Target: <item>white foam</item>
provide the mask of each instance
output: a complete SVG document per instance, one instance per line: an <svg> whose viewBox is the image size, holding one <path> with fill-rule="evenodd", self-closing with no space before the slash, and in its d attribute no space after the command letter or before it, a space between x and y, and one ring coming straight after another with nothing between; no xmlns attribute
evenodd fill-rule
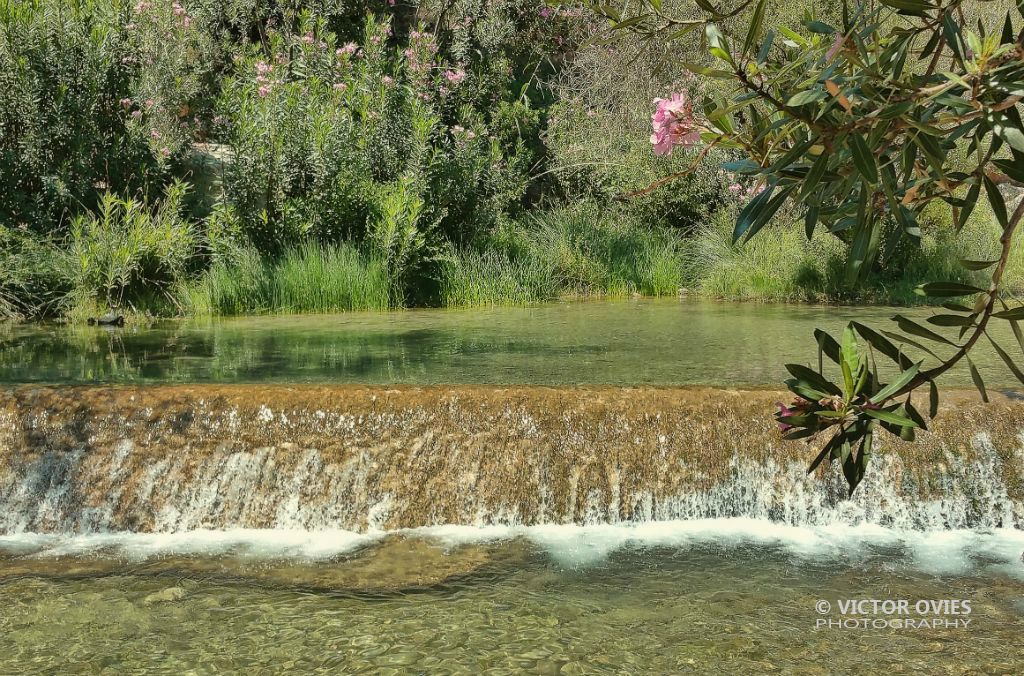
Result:
<svg viewBox="0 0 1024 676"><path fill-rule="evenodd" d="M203 530L153 534L113 533L82 535L49 535L25 533L0 537L0 556L112 556L134 561L173 555L198 556L231 556L258 559L302 559L327 560L376 542L390 534L428 538L448 547L486 543L523 537L549 554L556 563L567 568L586 568L600 563L619 550L663 547L679 549L698 548L728 551L753 545L775 547L798 560L842 560L848 564L880 552L922 571L938 575L957 575L985 571L1024 579L1024 531L1013 529L921 531L889 529L875 525L794 526L750 518L725 518L580 526L568 525L541 525L532 527L447 525L388 532L374 531L363 533L341 530Z"/></svg>

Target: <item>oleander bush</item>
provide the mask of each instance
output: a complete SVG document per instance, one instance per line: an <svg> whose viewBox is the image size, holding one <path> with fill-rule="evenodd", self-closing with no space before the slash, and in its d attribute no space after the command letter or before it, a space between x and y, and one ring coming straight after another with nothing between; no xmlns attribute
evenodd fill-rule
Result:
<svg viewBox="0 0 1024 676"><path fill-rule="evenodd" d="M721 85L698 70L715 64L698 32L667 45L634 35L614 44L604 39L605 19L584 4L549 5L542 0L274 0L0 0L0 316L32 317L65 313L79 318L109 310L158 314L300 311L399 306L529 303L566 295L673 295L682 287L707 295L764 300L866 300L912 302L913 285L985 237L952 238L937 232L920 252L908 252L900 276L869 271L854 291L841 283L839 264L851 243L825 235L800 243L798 227L782 228L777 240L736 248L722 226L751 197L753 184L719 168L741 156L734 147L678 148L672 155L651 153L651 101L685 87L696 101ZM303 269L338 288L310 305L264 289L245 301L258 276ZM805 10L824 22L841 22L840 6L765 2L762 29L801 34ZM687 0L666 0L659 11L685 22L705 16L700 6ZM724 30L743 30L755 6L736 0L744 9L720 21ZM995 3L967 3L965 21L989 20ZM144 219L157 223L153 238L181 237L175 245L157 245L138 234ZM353 276L339 271L364 271L371 279L361 292ZM970 157L953 153L966 168Z"/></svg>

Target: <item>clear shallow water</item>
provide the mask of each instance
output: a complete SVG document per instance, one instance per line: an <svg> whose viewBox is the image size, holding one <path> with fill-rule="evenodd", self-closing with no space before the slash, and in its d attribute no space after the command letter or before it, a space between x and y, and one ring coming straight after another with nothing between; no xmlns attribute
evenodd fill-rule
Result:
<svg viewBox="0 0 1024 676"><path fill-rule="evenodd" d="M791 361L807 363L817 358L812 332L817 326L836 333L852 318L881 328L895 328L888 320L896 311L923 319L930 310L711 303L671 299L566 303L529 308L406 311L393 313L241 318L212 321L165 321L146 328L113 329L43 325L0 326L0 382L90 383L95 382L252 382L324 383L662 384L759 385L777 383L786 376L781 364ZM978 347L976 360L992 386L1015 383L987 344ZM1006 326L994 331L1012 354L1016 347ZM970 384L966 370L949 374L946 383Z"/></svg>
<svg viewBox="0 0 1024 676"><path fill-rule="evenodd" d="M0 672L51 673L55 671L181 673L327 670L337 673L877 673L883 670L932 673L1018 673L1024 654L1019 638L1024 630L1024 535L1014 531L903 533L874 528L800 529L744 519L583 528L552 526L525 530L445 528L390 535L256 531L143 536L122 535L75 537L12 536L0 539ZM956 627L828 628L818 620L898 618L880 613L842 615L838 607L843 599L906 599L913 610L904 619L961 621ZM968 600L971 613L954 615L915 610L920 600Z"/></svg>

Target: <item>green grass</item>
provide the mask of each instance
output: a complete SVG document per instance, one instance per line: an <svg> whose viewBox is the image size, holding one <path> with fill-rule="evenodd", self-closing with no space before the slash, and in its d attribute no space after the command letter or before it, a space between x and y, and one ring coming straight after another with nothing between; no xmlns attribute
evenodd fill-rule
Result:
<svg viewBox="0 0 1024 676"><path fill-rule="evenodd" d="M858 288L852 288L845 281L845 246L836 237L818 230L810 242L805 237L802 224L780 218L749 242L737 246L730 243L735 214L723 210L688 243L687 254L692 285L699 294L715 298L767 302L854 302L903 305L922 303L926 300L914 293L915 287L925 281L962 281L985 285L985 272L971 273L960 267L959 259L988 260L996 258L1000 229L986 206L979 205L971 221L958 236L954 233L949 215L941 209L928 210L922 220L923 235L920 248L901 243L879 272L871 273ZM1024 288L1024 246L1014 248L1004 279L1007 290L1016 292Z"/></svg>
<svg viewBox="0 0 1024 676"><path fill-rule="evenodd" d="M392 308L391 281L383 264L364 256L352 245L322 245L315 242L307 242L287 250L278 260L268 261L251 249L241 250L232 262L216 262L201 278L185 286L179 294L183 306L190 315L213 315L326 313L359 310L386 310Z"/></svg>
<svg viewBox="0 0 1024 676"><path fill-rule="evenodd" d="M474 307L500 305L525 305L555 299L560 295L561 291L553 269L545 261L531 258L515 259L494 251L484 253L468 250L443 262L441 270L441 301L444 306Z"/></svg>
<svg viewBox="0 0 1024 676"><path fill-rule="evenodd" d="M446 261L441 268L441 300L446 306L468 306L526 304L565 296L588 297L614 297L638 294L652 296L677 295L684 278L682 241L665 229L648 228L619 213L603 213L593 204L583 204L539 213L523 223L500 228L484 245L484 251L464 251Z"/></svg>

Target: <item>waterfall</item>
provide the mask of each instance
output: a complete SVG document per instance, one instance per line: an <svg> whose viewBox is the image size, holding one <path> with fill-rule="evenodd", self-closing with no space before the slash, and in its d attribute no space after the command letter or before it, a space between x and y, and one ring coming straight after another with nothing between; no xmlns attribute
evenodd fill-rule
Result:
<svg viewBox="0 0 1024 676"><path fill-rule="evenodd" d="M769 416L778 392L684 388L410 387L202 385L135 387L16 387L0 390L0 536L21 533L83 534L113 532L171 533L201 529L260 529L373 531L446 525L490 526L593 525L723 518L751 518L798 526L870 524L912 530L1024 527L1024 404L1001 396L984 405L964 393L951 393L933 426L912 445L892 438L879 445L867 478L851 500L837 467L805 474L815 447L781 440Z"/></svg>

